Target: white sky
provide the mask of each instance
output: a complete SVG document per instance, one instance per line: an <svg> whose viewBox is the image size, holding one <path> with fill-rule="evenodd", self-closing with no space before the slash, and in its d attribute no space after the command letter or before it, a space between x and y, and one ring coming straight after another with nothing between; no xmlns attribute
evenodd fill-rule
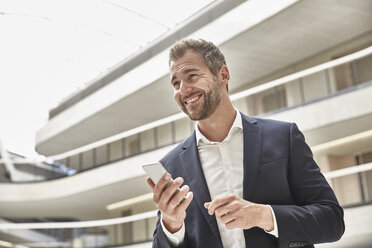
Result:
<svg viewBox="0 0 372 248"><path fill-rule="evenodd" d="M49 109L55 106L64 98L128 56L158 37L214 0L64 0L0 0L0 138L9 151L28 156L35 156L34 147L34 137L36 130L40 129L47 121Z"/></svg>

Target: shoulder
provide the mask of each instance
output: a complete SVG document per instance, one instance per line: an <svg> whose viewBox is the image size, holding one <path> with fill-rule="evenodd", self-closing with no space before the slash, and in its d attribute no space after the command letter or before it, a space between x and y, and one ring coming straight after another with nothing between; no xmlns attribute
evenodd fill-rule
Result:
<svg viewBox="0 0 372 248"><path fill-rule="evenodd" d="M290 129L291 127L296 125L295 123L278 120L271 119L267 118L258 117L254 117L243 114L241 114L243 122L244 121L246 121L252 124L253 124L257 125L265 130L269 130L274 129L274 130L283 129Z"/></svg>
<svg viewBox="0 0 372 248"><path fill-rule="evenodd" d="M259 117L253 117L242 114L244 133L248 130L253 126L259 129L262 135L266 141L280 140L282 141L291 139L295 137L300 137L301 139L305 139L302 133L294 122L289 122Z"/></svg>

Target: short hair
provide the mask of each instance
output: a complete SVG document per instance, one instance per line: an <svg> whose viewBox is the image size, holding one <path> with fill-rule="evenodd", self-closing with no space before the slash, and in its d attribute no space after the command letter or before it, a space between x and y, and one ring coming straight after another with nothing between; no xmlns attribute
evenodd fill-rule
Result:
<svg viewBox="0 0 372 248"><path fill-rule="evenodd" d="M191 50L198 53L203 59L205 63L213 74L216 76L220 68L224 65L226 65L226 61L224 56L218 47L211 42L206 41L202 39L185 39L177 42L172 47L169 52L169 67L172 61L176 61L184 56L187 51Z"/></svg>

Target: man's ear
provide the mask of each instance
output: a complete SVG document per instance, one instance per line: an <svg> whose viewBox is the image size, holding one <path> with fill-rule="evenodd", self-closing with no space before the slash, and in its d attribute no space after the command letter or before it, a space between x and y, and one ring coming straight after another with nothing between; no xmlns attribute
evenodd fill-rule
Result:
<svg viewBox="0 0 372 248"><path fill-rule="evenodd" d="M224 86L229 82L230 78L230 76L228 68L226 65L222 65L218 73L219 78L221 81L222 86Z"/></svg>

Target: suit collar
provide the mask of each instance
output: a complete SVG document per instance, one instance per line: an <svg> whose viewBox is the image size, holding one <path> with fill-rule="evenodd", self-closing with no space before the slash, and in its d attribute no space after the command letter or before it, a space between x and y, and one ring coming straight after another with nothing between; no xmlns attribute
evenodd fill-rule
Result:
<svg viewBox="0 0 372 248"><path fill-rule="evenodd" d="M236 109L235 108L235 113L236 113L234 121L228 133L228 134L222 142L213 142L207 139L201 132L198 126L198 123L195 124L195 128L196 140L197 146L199 146L201 141L205 144L218 143L222 143L229 140L234 132L236 132L236 130L241 130L243 129L242 122L242 114Z"/></svg>
<svg viewBox="0 0 372 248"><path fill-rule="evenodd" d="M183 142L182 147L184 149L186 149L192 145L192 143L195 143L196 141L196 136L195 129L192 134Z"/></svg>
<svg viewBox="0 0 372 248"><path fill-rule="evenodd" d="M250 127L249 124L253 124L257 124L257 119L254 118L250 116L245 115L240 112L239 112L241 116L242 123L243 129L246 128L250 130L253 128L254 130L254 127ZM183 149L187 149L188 147L192 145L193 142L196 142L196 131L194 130L192 134L183 142L182 147ZM253 125L255 126L257 125ZM196 146L196 143L195 144Z"/></svg>

